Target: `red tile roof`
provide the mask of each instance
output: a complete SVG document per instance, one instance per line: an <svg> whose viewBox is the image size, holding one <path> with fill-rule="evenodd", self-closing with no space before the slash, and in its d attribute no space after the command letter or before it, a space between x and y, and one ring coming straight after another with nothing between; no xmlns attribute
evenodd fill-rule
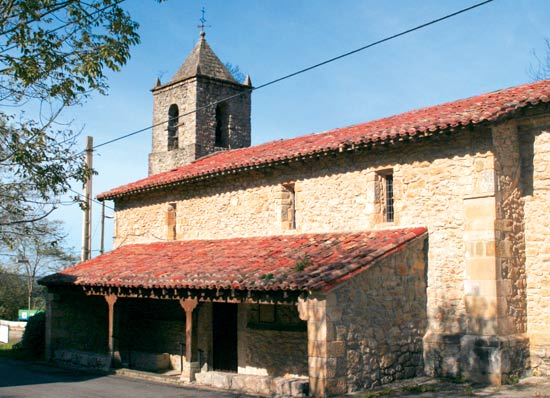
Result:
<svg viewBox="0 0 550 398"><path fill-rule="evenodd" d="M113 251L41 279L40 284L143 288L196 289L228 289L258 291L293 290L299 291L320 290L325 291L363 271L381 259L400 250L413 241L427 236L426 228L411 228L405 229L350 233L307 234L213 240L180 241L125 245Z"/></svg>
<svg viewBox="0 0 550 398"><path fill-rule="evenodd" d="M146 178L111 190L96 196L101 200L110 199L127 194L159 188L168 185L226 172L232 172L243 169L260 167L272 163L349 148L406 139L422 135L428 135L435 131L493 121L522 108L550 101L550 80L544 80L535 83L518 86L444 104L415 110L394 116L349 127L341 128L317 134L312 134L291 139L275 141L252 147L221 152L199 159L188 165L169 171L150 176Z"/></svg>

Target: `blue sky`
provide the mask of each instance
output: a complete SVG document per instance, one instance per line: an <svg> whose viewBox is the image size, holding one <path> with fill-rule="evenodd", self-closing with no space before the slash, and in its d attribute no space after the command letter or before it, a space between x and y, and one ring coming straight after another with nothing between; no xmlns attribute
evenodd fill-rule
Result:
<svg viewBox="0 0 550 398"><path fill-rule="evenodd" d="M160 4L153 0L132 0L123 4L140 24L141 44L133 48L131 59L121 72L110 74L109 96L94 95L85 105L69 109L63 117L72 121L74 129L82 129L81 146L85 146L85 136L92 135L96 145L150 125L152 120L152 97L150 90L158 77L168 82L199 39L198 21L202 7L206 7L206 39L222 61L236 65L258 85L471 5L478 1L454 0L390 1L368 0L279 0L275 1L241 0L169 0ZM531 81L528 68L536 62L532 52L544 55L544 38L550 38L550 0L497 0L459 16L359 53L299 76L255 92L252 97L252 145L277 139L293 137L372 120L417 108L450 101ZM146 132L101 148L95 153L94 166L98 173L94 180L94 194L145 177L147 173L147 158L151 145L151 131ZM66 224L69 245L80 250L81 214L78 206L63 206L55 215ZM94 256L99 248L99 207L94 204L93 233ZM112 221L107 221L106 246L110 250L112 241Z"/></svg>

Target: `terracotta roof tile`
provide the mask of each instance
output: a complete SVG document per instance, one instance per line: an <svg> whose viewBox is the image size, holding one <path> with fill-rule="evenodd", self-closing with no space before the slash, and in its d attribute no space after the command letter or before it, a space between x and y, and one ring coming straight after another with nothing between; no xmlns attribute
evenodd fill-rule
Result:
<svg viewBox="0 0 550 398"><path fill-rule="evenodd" d="M228 239L163 242L125 245L113 251L43 278L39 283L49 285L71 285L117 287L195 289L231 289L261 291L276 290L327 290L368 268L382 258L400 250L414 240L426 237L426 228L410 228L406 229L347 233L310 234Z"/></svg>
<svg viewBox="0 0 550 398"><path fill-rule="evenodd" d="M545 80L534 83L518 86L444 104L415 110L394 116L353 126L331 130L323 133L307 135L291 139L275 141L252 147L221 152L199 159L192 163L169 171L150 176L146 178L111 190L96 196L102 200L141 191L160 188L164 186L222 172L227 172L245 167L255 167L279 161L326 152L353 145L366 145L416 136L427 132L480 123L495 120L518 109L544 102L549 102L550 90L550 80Z"/></svg>

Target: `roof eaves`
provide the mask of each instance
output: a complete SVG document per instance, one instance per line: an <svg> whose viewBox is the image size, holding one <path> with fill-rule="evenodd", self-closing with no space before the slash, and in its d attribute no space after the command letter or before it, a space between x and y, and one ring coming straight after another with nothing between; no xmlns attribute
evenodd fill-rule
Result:
<svg viewBox="0 0 550 398"><path fill-rule="evenodd" d="M301 152L287 156L283 156L266 161L262 160L256 161L242 165L222 167L204 172L178 178L171 181L166 181L140 188L131 189L111 195L107 192L103 194L98 194L97 199L101 201L124 197L142 193L155 191L174 186L178 186L227 174L235 174L253 169L260 169L288 163L295 161L300 161L337 153L349 152L367 149L372 149L377 146L389 145L409 141L414 141L431 137L438 133L445 133L460 128L469 127L466 125L461 125L457 126L448 126L442 129L426 130L416 130L422 134L418 134L407 132L394 137L387 134L375 138L371 137L361 137L357 140L343 142L339 143L338 147L325 147L302 153Z"/></svg>
<svg viewBox="0 0 550 398"><path fill-rule="evenodd" d="M373 259L369 261L368 265L364 267L360 267L337 278L328 283L320 281L315 285L310 287L310 293L316 290L325 293L331 290L359 274L363 273L377 264L381 261L400 251L412 243L419 240L425 240L428 236L428 231L424 228L419 227L412 231L402 238L400 243L389 250L385 250L381 248Z"/></svg>

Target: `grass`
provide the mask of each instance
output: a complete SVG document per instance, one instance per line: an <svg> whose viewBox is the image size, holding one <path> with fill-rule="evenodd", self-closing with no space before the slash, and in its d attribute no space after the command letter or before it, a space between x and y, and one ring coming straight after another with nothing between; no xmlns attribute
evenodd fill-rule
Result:
<svg viewBox="0 0 550 398"><path fill-rule="evenodd" d="M439 391L439 388L435 386L431 385L415 385L413 386L406 387L402 388L403 392L419 393L430 392L435 392Z"/></svg>
<svg viewBox="0 0 550 398"><path fill-rule="evenodd" d="M15 343L0 343L0 357L21 360L28 359L28 355L26 355L24 351Z"/></svg>
<svg viewBox="0 0 550 398"><path fill-rule="evenodd" d="M362 394L357 395L357 397L362 398L373 398L391 395L391 394L395 393L395 391L390 389L384 389L382 390L375 391L360 393Z"/></svg>

